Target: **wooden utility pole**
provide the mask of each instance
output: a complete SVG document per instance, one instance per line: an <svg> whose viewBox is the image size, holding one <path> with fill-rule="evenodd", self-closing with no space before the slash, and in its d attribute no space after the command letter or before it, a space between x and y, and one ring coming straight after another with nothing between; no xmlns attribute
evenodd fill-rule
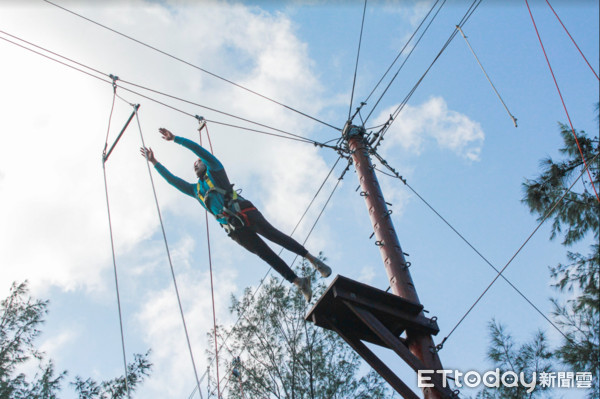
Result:
<svg viewBox="0 0 600 399"><path fill-rule="evenodd" d="M365 200L376 239L388 277L392 294L338 275L305 318L322 327L335 331L381 375L404 398L415 399L419 398L382 360L365 345L365 341L393 350L399 356L416 372L428 370L430 386L423 388L424 399L442 399L455 398L456 394L447 387L437 371L443 369L432 336L439 332L436 319L425 316L409 271L409 265L406 261L394 228L391 217L375 174L366 142L364 127L347 124L342 135L347 141L360 183L361 193ZM406 338L401 338L402 333L406 333Z"/></svg>
<svg viewBox="0 0 600 399"><path fill-rule="evenodd" d="M368 152L365 142L364 127L348 126L345 132L357 174L374 231L375 236L387 274L391 289L394 294L415 303L420 304L416 289L413 282L399 241ZM408 329L407 334L407 345L412 354L422 361L431 370L442 370L441 363L431 336L419 333L413 334ZM437 399L441 397L437 391L431 388L424 388L425 399Z"/></svg>

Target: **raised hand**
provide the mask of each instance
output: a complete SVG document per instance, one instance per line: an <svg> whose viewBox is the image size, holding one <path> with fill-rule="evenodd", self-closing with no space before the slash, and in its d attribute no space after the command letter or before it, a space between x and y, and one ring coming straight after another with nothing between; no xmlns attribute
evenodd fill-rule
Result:
<svg viewBox="0 0 600 399"><path fill-rule="evenodd" d="M141 155L154 165L158 162L155 157L151 148L141 147L140 150Z"/></svg>
<svg viewBox="0 0 600 399"><path fill-rule="evenodd" d="M162 136L162 138L168 141L173 141L175 137L168 129L164 128L160 128L159 131L159 132Z"/></svg>

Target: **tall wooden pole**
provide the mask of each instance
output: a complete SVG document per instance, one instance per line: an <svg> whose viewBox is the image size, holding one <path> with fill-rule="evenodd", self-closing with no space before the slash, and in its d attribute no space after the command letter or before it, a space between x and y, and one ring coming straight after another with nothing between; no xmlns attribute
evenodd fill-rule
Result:
<svg viewBox="0 0 600 399"><path fill-rule="evenodd" d="M419 304L419 299L394 227L367 149L364 136L365 132L364 127L347 125L344 131L344 135L348 142L362 191L367 207L376 238L388 277L392 292L396 295ZM407 345L412 354L418 358L431 370L442 370L442 365L435 349L435 345L431 336L407 331ZM423 388L425 399L438 399L442 397L434 388Z"/></svg>

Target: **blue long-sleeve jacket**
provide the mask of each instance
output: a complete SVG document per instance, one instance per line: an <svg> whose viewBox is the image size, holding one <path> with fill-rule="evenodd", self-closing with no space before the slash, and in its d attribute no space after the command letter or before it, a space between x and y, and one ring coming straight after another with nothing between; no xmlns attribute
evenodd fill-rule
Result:
<svg viewBox="0 0 600 399"><path fill-rule="evenodd" d="M196 143L183 137L175 136L174 142L183 146L189 149L200 158L207 168L205 179L198 179L198 183L190 183L174 175L165 167L161 164L157 162L155 168L160 175L170 184L183 193L197 199L203 207L215 216L222 214L225 203L225 198L222 194L214 190L209 192L209 185L208 180L211 180L215 187L228 191L230 191L232 186L221 162L208 151ZM217 217L218 222L222 224L227 224L226 219Z"/></svg>

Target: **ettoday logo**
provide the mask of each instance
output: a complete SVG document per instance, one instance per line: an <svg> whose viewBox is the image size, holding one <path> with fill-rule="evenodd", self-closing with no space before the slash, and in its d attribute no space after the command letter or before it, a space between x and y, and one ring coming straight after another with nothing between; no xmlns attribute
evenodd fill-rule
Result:
<svg viewBox="0 0 600 399"><path fill-rule="evenodd" d="M491 388L508 387L516 387L521 386L527 388L527 393L531 393L538 384L540 387L561 388L577 388L588 389L592 387L592 381L593 377L591 372L542 372L538 373L532 372L528 378L522 371L518 374L512 371L501 372L497 367L495 370L489 371L482 374L476 371L462 372L458 370L419 370L417 383L419 388L426 388L433 387L432 378L434 374L440 374L443 387L448 387L448 379L452 379L457 388L467 387L472 388L478 387L482 384L487 387Z"/></svg>

